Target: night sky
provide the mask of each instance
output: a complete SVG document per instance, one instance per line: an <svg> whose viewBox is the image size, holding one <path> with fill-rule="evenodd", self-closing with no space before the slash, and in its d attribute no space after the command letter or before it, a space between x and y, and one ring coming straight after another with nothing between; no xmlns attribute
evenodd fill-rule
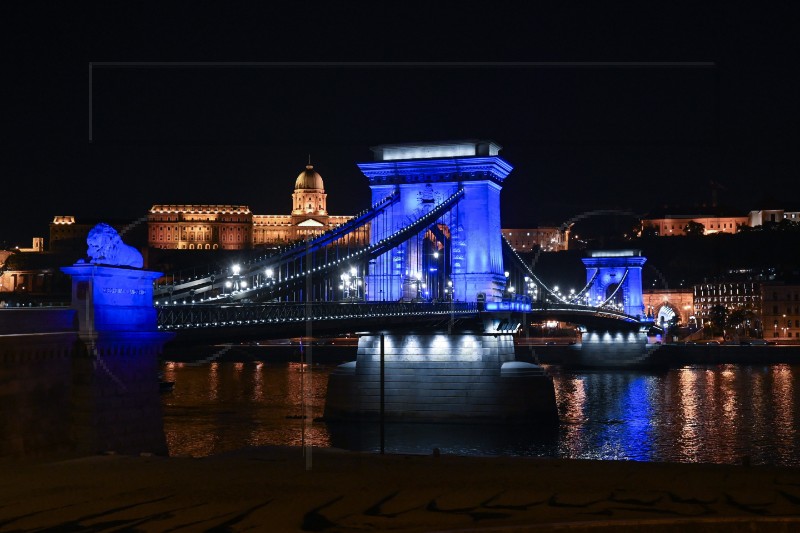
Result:
<svg viewBox="0 0 800 533"><path fill-rule="evenodd" d="M560 3L521 10L516 3L463 1L451 3L304 2L251 4L223 3L203 9L190 2L78 3L76 7L36 2L4 3L0 9L8 76L2 88L5 120L0 219L0 245L29 246L32 236L46 236L54 215L74 215L80 219L135 220L157 203L247 204L258 214L289 214L294 181L309 157L324 179L330 214L353 214L369 205L370 190L355 163L372 160L371 146L388 143L490 138L504 147L500 154L514 166L501 195L504 228L559 224L581 213L601 209L621 209L643 214L658 207L710 205L712 182L718 183L718 204L741 209L798 207L798 94L795 20L787 13L761 7L744 10L721 3L693 4L679 11L621 2L587 8Z"/></svg>

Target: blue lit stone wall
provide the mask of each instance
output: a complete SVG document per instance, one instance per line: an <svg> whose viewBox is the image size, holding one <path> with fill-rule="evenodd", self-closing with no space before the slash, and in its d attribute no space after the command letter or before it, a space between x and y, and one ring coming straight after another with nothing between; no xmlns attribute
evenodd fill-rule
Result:
<svg viewBox="0 0 800 533"><path fill-rule="evenodd" d="M463 182L466 197L457 205L459 225L453 248L463 250L463 265L459 264L462 260L455 257L453 278L458 294L465 295L464 300L475 301L478 293L485 293L488 300L501 300L505 284L502 250L500 215L500 186L490 181Z"/></svg>

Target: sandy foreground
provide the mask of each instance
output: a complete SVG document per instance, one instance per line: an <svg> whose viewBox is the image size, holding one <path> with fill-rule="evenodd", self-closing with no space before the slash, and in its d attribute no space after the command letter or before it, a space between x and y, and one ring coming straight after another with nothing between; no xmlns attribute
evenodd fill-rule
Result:
<svg viewBox="0 0 800 533"><path fill-rule="evenodd" d="M0 461L0 531L247 531L284 532L309 531L342 532L387 531L422 532L485 531L499 532L540 531L743 531L800 531L800 469L765 467L515 458L367 454L330 449L311 449L309 458L303 448L265 447L202 458L102 455L77 459L42 462Z"/></svg>

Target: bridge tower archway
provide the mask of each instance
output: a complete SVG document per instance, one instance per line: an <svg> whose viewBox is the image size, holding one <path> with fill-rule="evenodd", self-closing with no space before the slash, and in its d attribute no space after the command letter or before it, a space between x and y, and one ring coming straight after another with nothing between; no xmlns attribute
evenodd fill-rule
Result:
<svg viewBox="0 0 800 533"><path fill-rule="evenodd" d="M614 251L589 251L589 256L581 259L586 267L587 283L593 282L587 292L589 305L596 306L605 302L613 295L612 301L621 302L623 313L633 316L644 316L645 308L643 300L642 277L642 268L647 259L641 255L641 250L618 250Z"/></svg>
<svg viewBox="0 0 800 533"><path fill-rule="evenodd" d="M677 316L680 321L681 317L680 310L668 302L664 302L654 310L654 320L655 324L665 329L669 326L672 320Z"/></svg>
<svg viewBox="0 0 800 533"><path fill-rule="evenodd" d="M501 299L505 285L500 217L500 193L505 179L513 167L497 154L502 147L490 140L466 140L447 142L380 145L372 148L375 162L357 164L362 172L368 178L374 204L396 191L400 196L399 201L388 207L386 215L372 223L370 230L371 244L376 244L423 215L461 189L464 197L447 212L418 235L372 261L366 277L368 300L407 301L415 299L450 298L463 301L475 301L479 293L485 293L490 299Z"/></svg>

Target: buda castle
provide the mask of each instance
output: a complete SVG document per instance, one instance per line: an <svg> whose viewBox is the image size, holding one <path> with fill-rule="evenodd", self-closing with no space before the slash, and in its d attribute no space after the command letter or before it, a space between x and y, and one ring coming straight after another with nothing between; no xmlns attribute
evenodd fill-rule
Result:
<svg viewBox="0 0 800 533"><path fill-rule="evenodd" d="M292 198L292 210L290 215L256 215L245 205L182 205L160 204L152 206L148 215L148 247L160 249L212 250L216 249L236 250L284 245L318 235L350 220L353 216L339 216L329 215L327 209L327 196L322 178L310 163L297 177ZM353 244L365 244L369 242L369 227L364 227L352 236Z"/></svg>
<svg viewBox="0 0 800 533"><path fill-rule="evenodd" d="M152 249L203 250L239 250L286 245L296 241L316 236L350 220L354 217L329 215L327 209L327 196L322 178L309 163L297 177L292 196L292 210L290 215L254 215L248 205L192 204L157 204L152 206L147 215L147 247ZM50 226L50 237L51 245L70 239L83 239L93 224L80 224L71 216L56 216ZM369 243L369 224L348 235L351 245L363 245ZM117 231L124 231L125 227L117 227Z"/></svg>

